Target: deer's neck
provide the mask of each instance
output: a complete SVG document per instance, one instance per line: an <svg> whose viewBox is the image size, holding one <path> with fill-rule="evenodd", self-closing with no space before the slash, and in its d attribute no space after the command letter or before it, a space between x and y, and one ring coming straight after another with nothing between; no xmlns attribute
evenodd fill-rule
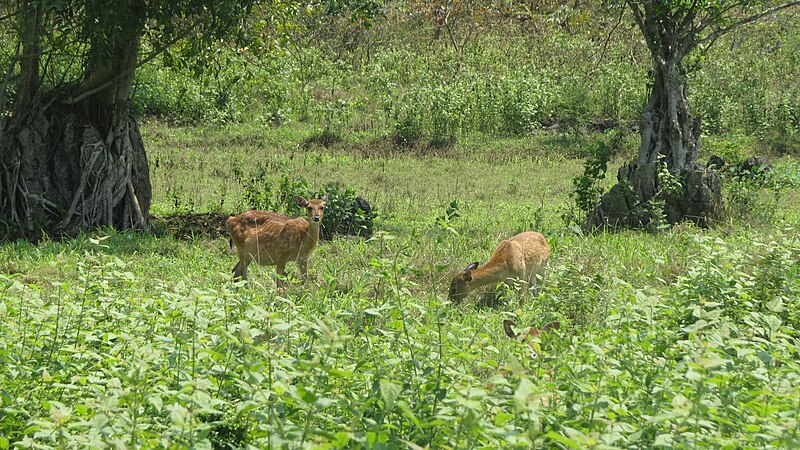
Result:
<svg viewBox="0 0 800 450"><path fill-rule="evenodd" d="M486 265L472 271L472 280L469 284L471 289L475 289L483 286L496 284L505 281L507 277L506 272L502 266L498 265Z"/></svg>
<svg viewBox="0 0 800 450"><path fill-rule="evenodd" d="M315 222L311 220L308 220L308 226L305 237L303 243L303 247L308 248L312 248L316 246L319 240L320 229L321 227L321 222Z"/></svg>

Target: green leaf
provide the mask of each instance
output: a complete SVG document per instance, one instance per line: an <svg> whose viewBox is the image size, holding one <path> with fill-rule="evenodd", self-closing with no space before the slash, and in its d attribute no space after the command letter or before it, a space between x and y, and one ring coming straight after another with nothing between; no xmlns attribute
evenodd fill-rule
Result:
<svg viewBox="0 0 800 450"><path fill-rule="evenodd" d="M420 427L420 421L413 412L408 403L402 400L398 400L396 404L397 404L398 408L402 411L404 416L410 420L416 427Z"/></svg>
<svg viewBox="0 0 800 450"><path fill-rule="evenodd" d="M583 448L579 443L560 434L555 431L550 431L543 436L556 442L566 446L570 448L577 449Z"/></svg>
<svg viewBox="0 0 800 450"><path fill-rule="evenodd" d="M163 401L160 395L153 394L153 395L148 396L147 401L155 408L157 412L161 413L163 406Z"/></svg>
<svg viewBox="0 0 800 450"><path fill-rule="evenodd" d="M653 443L653 445L658 446L664 446L671 447L673 444L673 440L671 435L669 434L660 434L658 435L657 435Z"/></svg>
<svg viewBox="0 0 800 450"><path fill-rule="evenodd" d="M424 450L428 447L422 447L415 443L408 440L402 439L400 439L401 442L408 446L409 449L414 450Z"/></svg>
<svg viewBox="0 0 800 450"><path fill-rule="evenodd" d="M496 415L495 420L495 425L499 427L500 427L504 426L507 422L515 417L515 415L510 413L502 412L501 412Z"/></svg>
<svg viewBox="0 0 800 450"><path fill-rule="evenodd" d="M380 385L380 389L381 393L384 403L384 407L386 411L391 411L393 408L402 389L402 387L390 381L386 380L381 380Z"/></svg>
<svg viewBox="0 0 800 450"><path fill-rule="evenodd" d="M523 407L527 406L530 401L530 399L535 393L535 388L532 382L527 378L522 378L514 393L514 399L518 407Z"/></svg>
<svg viewBox="0 0 800 450"><path fill-rule="evenodd" d="M342 448L346 446L350 440L350 433L345 432L341 431L336 433L335 432L333 444L338 448Z"/></svg>
<svg viewBox="0 0 800 450"><path fill-rule="evenodd" d="M784 308L783 303L783 301L781 297L777 297L772 300L766 303L767 308L772 311L778 313L783 312Z"/></svg>

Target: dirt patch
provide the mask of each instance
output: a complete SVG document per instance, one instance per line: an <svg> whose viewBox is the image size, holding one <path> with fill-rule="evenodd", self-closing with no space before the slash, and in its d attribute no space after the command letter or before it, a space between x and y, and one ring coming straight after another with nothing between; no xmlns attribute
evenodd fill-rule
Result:
<svg viewBox="0 0 800 450"><path fill-rule="evenodd" d="M211 213L204 213L202 214L180 214L164 216L158 216L152 215L150 218L152 230L157 233L169 234L180 240L189 240L200 237L214 239L227 236L227 232L225 223L229 216L225 214Z"/></svg>

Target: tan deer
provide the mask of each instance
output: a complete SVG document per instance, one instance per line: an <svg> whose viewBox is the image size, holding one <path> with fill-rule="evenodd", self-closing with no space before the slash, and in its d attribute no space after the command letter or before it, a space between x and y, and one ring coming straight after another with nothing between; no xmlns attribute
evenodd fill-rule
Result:
<svg viewBox="0 0 800 450"><path fill-rule="evenodd" d="M526 343L530 348L534 357L538 357L541 351L541 341L543 334L560 329L560 321L555 321L549 322L541 328L529 327L525 328L518 333L515 333L512 327L516 324L512 321L507 319L503 321L503 327L507 336L518 341ZM536 395L543 406L550 406L556 403L557 398L555 393L542 392ZM539 382L552 383L553 375L552 367L548 368L551 363L544 362L543 367L545 372L538 372ZM517 364L502 365L499 372L504 375L511 374L519 372L521 368L518 362ZM524 374L528 376L531 374Z"/></svg>
<svg viewBox="0 0 800 450"><path fill-rule="evenodd" d="M270 211L250 210L227 219L226 226L230 235L231 247L235 247L239 260L233 269L234 279L247 279L247 269L250 263L255 262L261 265L277 265L277 273L282 276L286 274L285 267L288 261L297 261L303 281L307 278L307 265L311 253L318 243L321 223L327 198L326 194L320 199L313 199L309 201L300 196L295 197L295 202L299 207L307 209L307 217L292 218Z"/></svg>
<svg viewBox="0 0 800 450"><path fill-rule="evenodd" d="M488 262L482 267L478 268L479 263L475 262L467 266L464 271L456 275L452 280L449 291L449 300L456 302L462 301L472 291L483 286L505 283L509 285L514 284L515 280L519 280L525 287L535 285L537 281L537 277L542 275L550 254L549 244L542 234L532 231L528 231L518 234L510 239L501 242Z"/></svg>

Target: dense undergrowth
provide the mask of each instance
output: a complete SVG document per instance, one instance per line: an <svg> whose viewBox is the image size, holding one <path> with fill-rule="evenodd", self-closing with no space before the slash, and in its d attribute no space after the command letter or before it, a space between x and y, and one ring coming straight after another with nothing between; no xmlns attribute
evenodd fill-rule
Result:
<svg viewBox="0 0 800 450"><path fill-rule="evenodd" d="M787 158L774 161L784 189L749 182L729 191L731 216L711 231L684 225L652 234L633 232L587 236L577 235L562 217L570 202L571 177L581 172L581 161L558 156L574 137L553 136L458 144L445 155L386 154L371 158L346 147L303 149L308 130L288 127L261 134L250 127L177 129L152 122L144 128L153 159L154 209L161 214L235 211L251 185L231 174L258 175L260 163L275 169L263 175L265 186L280 186L280 176L307 180L311 189L346 182L380 208L372 238L338 238L322 243L312 256L310 282L276 288L273 268L253 268L250 286L234 285L229 272L235 261L225 238L178 239L159 230L149 234L103 231L64 242L6 243L0 249L0 447L66 448L119 446L149 448L467 448L688 448L789 448L799 445L800 389L798 301L800 248L796 162ZM540 295L513 296L493 308L478 306L479 294L459 306L445 300L449 276L472 260L485 261L501 239L531 227L544 232L554 252ZM501 324L506 317L525 327L561 320L561 330L545 334L533 347L506 337ZM534 146L553 138L564 146ZM584 145L602 137L586 135Z"/></svg>
<svg viewBox="0 0 800 450"><path fill-rule="evenodd" d="M6 246L3 273L0 277L2 324L2 441L29 447L101 447L119 442L142 447L352 447L387 448L401 446L526 448L537 446L580 448L671 447L709 446L723 448L792 447L798 445L798 292L800 244L796 226L757 235L682 231L656 236L551 236L555 255L543 293L523 305L486 309L446 303L442 268L432 253L457 254L473 240L453 235L431 242L429 237L382 236L369 242L338 241L322 247L313 261L317 279L306 286L275 291L263 270L252 288L233 286L226 273L231 260L220 241L175 242L170 238L108 233L60 244ZM557 318L564 324L559 332L545 335L537 358L526 345L505 338L499 321L508 317L535 326Z"/></svg>
<svg viewBox="0 0 800 450"><path fill-rule="evenodd" d="M647 57L633 30L622 26L610 36L615 17L591 18L576 13L568 28L553 18L530 26L481 29L456 49L413 16L379 17L356 44L318 37L276 53L221 46L196 78L189 64L139 69L131 108L147 117L142 126L151 167L154 222L149 233L98 232L63 241L7 242L0 245L0 448L792 448L800 446L800 228L799 112L797 15L789 15L723 38L690 74L690 100L705 126L701 160L714 153L734 162L759 152L773 157L774 171L757 179L725 176L726 218L707 231L689 225L615 234L583 235L576 228L575 178L584 173L583 157L614 141L606 177L586 189L602 190L639 144L634 127L646 93ZM278 288L273 268L252 268L250 285L233 284L230 271L235 261L220 227L225 216L253 206L294 214L285 200L300 192L312 195L326 189L367 199L377 212L365 237L334 236L313 252L309 282ZM553 254L540 294L514 294L490 308L481 305L477 294L462 305L445 300L449 278L471 261L486 261L499 241L527 228L539 230L549 238ZM506 338L501 320L512 319L522 328L559 320L562 326L531 345Z"/></svg>

